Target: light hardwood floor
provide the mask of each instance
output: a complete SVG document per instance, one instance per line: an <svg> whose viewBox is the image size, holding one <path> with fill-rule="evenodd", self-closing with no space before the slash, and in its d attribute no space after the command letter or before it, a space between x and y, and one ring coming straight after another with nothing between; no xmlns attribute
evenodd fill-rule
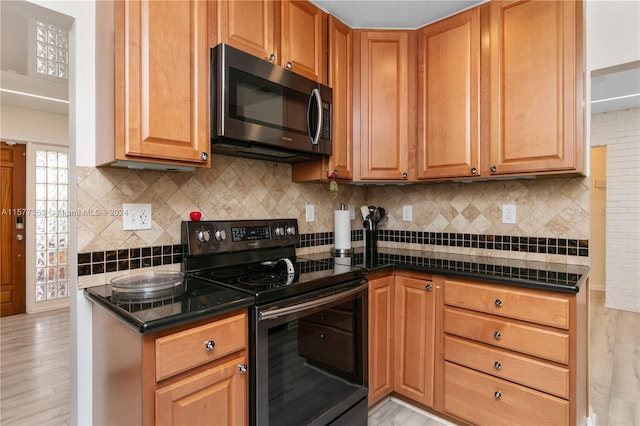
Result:
<svg viewBox="0 0 640 426"><path fill-rule="evenodd" d="M0 424L4 426L69 425L70 372L69 359L69 311L65 309L44 313L9 317L1 319L0 352ZM603 426L640 426L640 324L640 314L604 308L604 292L591 291L591 352L590 357L591 405L595 413L595 424ZM425 413L411 408L391 398L382 402L371 410L368 423L373 426L438 426L451 424Z"/></svg>

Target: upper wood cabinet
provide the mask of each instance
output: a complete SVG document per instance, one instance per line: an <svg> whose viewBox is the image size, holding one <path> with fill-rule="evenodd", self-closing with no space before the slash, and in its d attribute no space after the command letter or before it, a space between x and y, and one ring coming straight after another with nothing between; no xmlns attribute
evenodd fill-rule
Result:
<svg viewBox="0 0 640 426"><path fill-rule="evenodd" d="M489 61L490 88L488 92L489 110L489 173L496 174L583 171L583 35L582 26L583 14L581 1L497 1L489 3L490 40Z"/></svg>
<svg viewBox="0 0 640 426"><path fill-rule="evenodd" d="M210 2L210 20L212 27L209 34L209 46L225 43L258 57L271 61L296 73L319 82L326 82L326 14L321 10L306 0L285 0L277 2L272 0L247 1L243 0Z"/></svg>
<svg viewBox="0 0 640 426"><path fill-rule="evenodd" d="M115 151L112 160L119 160L205 167L210 165L209 104L209 47L207 41L207 3L199 1L115 1Z"/></svg>
<svg viewBox="0 0 640 426"><path fill-rule="evenodd" d="M217 1L209 2L211 30L209 34L211 48L219 43L224 43L263 59L273 61L278 52L276 48L276 1L244 0L242 1Z"/></svg>
<svg viewBox="0 0 640 426"><path fill-rule="evenodd" d="M480 8L474 8L420 29L418 44L418 92L419 96L418 113L418 156L417 175L418 179L472 176L480 174Z"/></svg>
<svg viewBox="0 0 640 426"><path fill-rule="evenodd" d="M356 180L415 180L413 160L415 143L416 83L416 31L388 31L357 31L354 40L354 108L353 112L354 128L354 172Z"/></svg>
<svg viewBox="0 0 640 426"><path fill-rule="evenodd" d="M292 180L297 181L325 180L335 172L338 179L353 179L353 105L352 101L353 83L353 64L352 60L353 40L353 31L347 26L332 16L328 16L328 37L329 41L328 58L329 71L328 85L333 88L332 111L332 155L328 158L311 162L292 164Z"/></svg>

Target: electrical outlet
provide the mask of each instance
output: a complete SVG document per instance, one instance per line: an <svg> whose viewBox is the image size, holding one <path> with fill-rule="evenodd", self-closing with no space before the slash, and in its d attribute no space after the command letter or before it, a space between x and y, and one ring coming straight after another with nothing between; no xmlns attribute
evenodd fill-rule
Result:
<svg viewBox="0 0 640 426"><path fill-rule="evenodd" d="M412 206L410 205L406 205L404 206L403 207L403 221L411 222L412 220Z"/></svg>
<svg viewBox="0 0 640 426"><path fill-rule="evenodd" d="M516 222L516 206L514 205L503 205L502 220L503 224L515 224Z"/></svg>
<svg viewBox="0 0 640 426"><path fill-rule="evenodd" d="M307 204L306 207L305 212L306 218L306 222L314 222L315 220L315 218L314 205Z"/></svg>
<svg viewBox="0 0 640 426"><path fill-rule="evenodd" d="M137 230L152 229L151 204L125 204L123 206L123 230Z"/></svg>

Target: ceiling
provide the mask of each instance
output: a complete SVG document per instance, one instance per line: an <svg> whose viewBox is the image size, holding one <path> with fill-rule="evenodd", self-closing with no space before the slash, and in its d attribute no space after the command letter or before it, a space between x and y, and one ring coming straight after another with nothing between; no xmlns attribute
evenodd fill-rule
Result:
<svg viewBox="0 0 640 426"><path fill-rule="evenodd" d="M23 0L1 0L0 5L1 26L0 65L1 72L0 85L3 90L0 94L0 102L4 104L64 114L68 114L68 87L66 83L36 76L28 70L29 35L28 26L29 19L40 19L65 28L71 28L74 20L67 16ZM309 0L320 8L336 17L353 28L398 29L415 29L485 2L485 0ZM628 108L640 107L640 60L636 62L593 72L591 89L592 113L597 113ZM28 96L7 92L6 89L18 92L35 94L42 97ZM64 102L56 101L46 98L58 99Z"/></svg>

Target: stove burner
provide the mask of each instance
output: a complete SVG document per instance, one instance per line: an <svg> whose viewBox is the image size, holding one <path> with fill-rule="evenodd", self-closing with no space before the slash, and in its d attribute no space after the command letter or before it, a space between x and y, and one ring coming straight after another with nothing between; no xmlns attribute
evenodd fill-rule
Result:
<svg viewBox="0 0 640 426"><path fill-rule="evenodd" d="M258 273L245 276L238 278L238 282L249 285L262 285L281 284L282 280L281 274L275 273Z"/></svg>
<svg viewBox="0 0 640 426"><path fill-rule="evenodd" d="M223 279L233 278L241 276L244 272L242 270L236 269L223 269L221 270L213 271L209 273L210 277L214 278Z"/></svg>

